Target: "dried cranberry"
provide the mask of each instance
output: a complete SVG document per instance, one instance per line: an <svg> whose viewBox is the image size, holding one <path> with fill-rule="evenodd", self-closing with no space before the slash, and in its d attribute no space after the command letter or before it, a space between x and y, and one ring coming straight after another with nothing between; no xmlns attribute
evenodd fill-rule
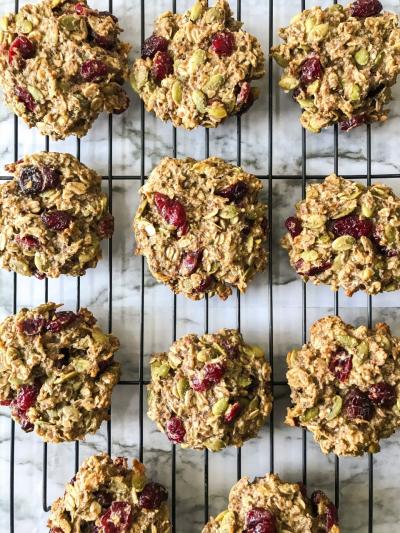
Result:
<svg viewBox="0 0 400 533"><path fill-rule="evenodd" d="M186 434L186 430L185 430L183 422L180 418L174 416L166 423L166 432L169 440L176 444L180 444L180 443L184 442L184 438Z"/></svg>
<svg viewBox="0 0 400 533"><path fill-rule="evenodd" d="M40 334L44 330L46 322L45 319L40 317L41 318L30 319L26 319L18 323L17 327L19 331L25 334L30 336Z"/></svg>
<svg viewBox="0 0 400 533"><path fill-rule="evenodd" d="M11 407L15 408L19 411L23 413L27 412L35 403L39 392L39 387L35 384L31 385L22 385L18 390L16 398L11 402Z"/></svg>
<svg viewBox="0 0 400 533"><path fill-rule="evenodd" d="M96 45L104 49L109 50L113 49L116 43L116 39L115 35L111 35L103 36L105 35L100 35L94 32L92 32L93 40Z"/></svg>
<svg viewBox="0 0 400 533"><path fill-rule="evenodd" d="M61 172L57 169L53 167L47 166L42 166L41 171L44 181L42 190L55 189L59 188L61 181Z"/></svg>
<svg viewBox="0 0 400 533"><path fill-rule="evenodd" d="M68 212L59 210L53 210L55 211L50 211L42 213L41 218L46 227L51 230L60 231L65 230L69 226L72 219L70 214Z"/></svg>
<svg viewBox="0 0 400 533"><path fill-rule="evenodd" d="M341 131L343 131L347 132L366 123L368 118L364 115L356 115L340 123L340 127Z"/></svg>
<svg viewBox="0 0 400 533"><path fill-rule="evenodd" d="M153 58L157 52L166 52L168 48L168 40L161 36L154 34L149 37L149 38L145 40L142 46L141 53L141 58Z"/></svg>
<svg viewBox="0 0 400 533"><path fill-rule="evenodd" d="M329 269L332 265L332 263L330 262L325 262L321 264L322 265L312 267L309 271L306 272L305 275L312 277L324 272L325 271Z"/></svg>
<svg viewBox="0 0 400 533"><path fill-rule="evenodd" d="M382 11L383 7L380 1L376 0L356 0L350 7L350 12L352 16L359 18L364 18L377 15Z"/></svg>
<svg viewBox="0 0 400 533"><path fill-rule="evenodd" d="M374 413L374 409L373 405L367 395L357 387L352 387L348 392L345 397L344 402L344 411L348 419L353 420L357 419L361 419L367 421L371 420Z"/></svg>
<svg viewBox="0 0 400 533"><path fill-rule="evenodd" d="M89 10L87 6L81 3L77 3L75 6L75 10L78 15L82 15L86 16L89 12Z"/></svg>
<svg viewBox="0 0 400 533"><path fill-rule="evenodd" d="M37 270L34 270L33 273L34 277L39 280L42 280L46 278L47 277L46 275L42 273Z"/></svg>
<svg viewBox="0 0 400 533"><path fill-rule="evenodd" d="M114 232L114 217L110 214L108 214L99 222L98 227L98 233L101 239L111 238Z"/></svg>
<svg viewBox="0 0 400 533"><path fill-rule="evenodd" d="M42 192L44 183L43 176L39 168L34 166L27 166L22 168L19 178L19 185L22 192L27 195L33 195Z"/></svg>
<svg viewBox="0 0 400 533"><path fill-rule="evenodd" d="M11 44L9 50L9 62L12 63L15 57L18 55L23 59L29 59L35 56L36 49L35 45L27 37L23 36L17 36Z"/></svg>
<svg viewBox="0 0 400 533"><path fill-rule="evenodd" d="M121 473L125 475L128 469L128 462L127 458L119 456L117 457L115 457L113 461L114 465L119 471Z"/></svg>
<svg viewBox="0 0 400 533"><path fill-rule="evenodd" d="M139 505L143 508L149 510L154 510L159 508L163 502L168 499L168 493L164 486L158 483L152 482L148 482L145 486L142 492L139 497Z"/></svg>
<svg viewBox="0 0 400 533"><path fill-rule="evenodd" d="M100 523L105 533L119 533L126 532L130 527L132 523L132 506L128 502L118 501L114 501L111 506L100 518Z"/></svg>
<svg viewBox="0 0 400 533"><path fill-rule="evenodd" d="M241 410L241 405L237 402L236 402L228 408L226 412L225 411L224 419L226 423L230 423L234 421L239 415Z"/></svg>
<svg viewBox="0 0 400 533"><path fill-rule="evenodd" d="M197 270L202 254L202 249L197 251L189 252L185 254L181 262L180 269L180 274L186 276L190 275Z"/></svg>
<svg viewBox="0 0 400 533"><path fill-rule="evenodd" d="M248 512L246 516L246 533L276 533L277 529L275 516L267 509L259 507L255 507Z"/></svg>
<svg viewBox="0 0 400 533"><path fill-rule="evenodd" d="M317 490L312 493L310 498L311 502L312 510L314 515L318 515L319 513L319 504L320 504L322 500L327 500L327 497L324 492L320 490Z"/></svg>
<svg viewBox="0 0 400 533"><path fill-rule="evenodd" d="M205 365L204 370L204 374L203 378L195 376L192 381L192 387L195 391L199 392L203 392L209 389L214 385L220 382L225 374L226 368L225 364L221 362L217 362L215 363L209 363Z"/></svg>
<svg viewBox="0 0 400 533"><path fill-rule="evenodd" d="M173 72L173 62L171 57L168 52L162 51L157 53L154 58L153 63L151 70L152 75L155 80L161 81L167 76Z"/></svg>
<svg viewBox="0 0 400 533"><path fill-rule="evenodd" d="M249 104L249 103L252 99L252 92L250 82L244 81L240 87L240 89L239 93L237 97L237 104L240 106Z"/></svg>
<svg viewBox="0 0 400 533"><path fill-rule="evenodd" d="M349 215L333 221L329 224L329 228L336 236L349 235L355 238L360 238L364 236L368 237L372 235L374 228L373 222L369 219L362 219L355 215Z"/></svg>
<svg viewBox="0 0 400 533"><path fill-rule="evenodd" d="M40 247L40 243L38 239L35 237L30 235L26 235L22 237L21 237L17 235L14 239L22 246L29 249L36 249Z"/></svg>
<svg viewBox="0 0 400 533"><path fill-rule="evenodd" d="M338 514L336 506L331 502L329 502L328 501L325 515L326 521L326 527L328 532L331 530L334 525L338 525Z"/></svg>
<svg viewBox="0 0 400 533"><path fill-rule="evenodd" d="M229 56L233 53L235 46L235 38L233 33L228 31L219 32L212 36L211 43L212 50L219 56Z"/></svg>
<svg viewBox="0 0 400 533"><path fill-rule="evenodd" d="M352 369L352 355L343 349L339 349L331 355L330 360L328 365L329 369L335 376L340 382L345 382L348 378Z"/></svg>
<svg viewBox="0 0 400 533"><path fill-rule="evenodd" d="M10 406L10 405L12 401L11 399L7 399L5 400L0 400L0 406Z"/></svg>
<svg viewBox="0 0 400 533"><path fill-rule="evenodd" d="M385 382L380 382L372 385L369 389L368 395L370 400L376 405L383 407L391 407L395 404L397 399L396 388L393 386Z"/></svg>
<svg viewBox="0 0 400 533"><path fill-rule="evenodd" d="M319 57L315 56L311 56L304 61L301 66L301 74L300 78L302 83L306 85L310 84L316 80L322 77L323 69Z"/></svg>
<svg viewBox="0 0 400 533"><path fill-rule="evenodd" d="M216 195L226 198L230 201L237 204L241 202L247 193L248 191L248 186L245 182L241 181L237 181L237 182L230 185L220 190L216 190Z"/></svg>
<svg viewBox="0 0 400 533"><path fill-rule="evenodd" d="M108 67L103 61L99 60L87 60L81 65L80 72L82 79L89 82L94 82L92 81L98 82L103 80L107 75L109 71Z"/></svg>
<svg viewBox="0 0 400 533"><path fill-rule="evenodd" d="M25 414L21 413L20 415L19 413L20 422L20 426L23 431L27 433L29 433L33 431L34 429L34 425L30 422L28 418Z"/></svg>
<svg viewBox="0 0 400 533"><path fill-rule="evenodd" d="M62 529L58 528L52 528L50 531L50 533L64 533Z"/></svg>
<svg viewBox="0 0 400 533"><path fill-rule="evenodd" d="M48 321L46 327L47 330L57 334L60 330L68 326L76 320L78 316L74 312L70 311L62 311L54 314L52 320Z"/></svg>
<svg viewBox="0 0 400 533"><path fill-rule="evenodd" d="M194 293L203 293L209 290L213 284L214 282L214 277L211 275L202 279L197 287L196 286L193 290Z"/></svg>
<svg viewBox="0 0 400 533"><path fill-rule="evenodd" d="M184 207L179 201L172 199L165 195L161 193L156 192L154 196L156 206L158 211L168 224L172 225L178 228L185 227L187 221L186 216L186 212Z"/></svg>
<svg viewBox="0 0 400 533"><path fill-rule="evenodd" d="M285 222L285 226L293 238L299 235L302 231L302 224L300 220L296 217L292 216L293 217L288 217Z"/></svg>
<svg viewBox="0 0 400 533"><path fill-rule="evenodd" d="M31 112L35 111L36 104L34 99L30 93L27 90L20 86L16 86L14 90L15 94L20 102L24 103L27 110Z"/></svg>

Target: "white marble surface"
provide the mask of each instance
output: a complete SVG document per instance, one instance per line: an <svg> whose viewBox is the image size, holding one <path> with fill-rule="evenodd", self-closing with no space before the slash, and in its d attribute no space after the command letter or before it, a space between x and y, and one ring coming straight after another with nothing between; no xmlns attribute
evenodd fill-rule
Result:
<svg viewBox="0 0 400 533"><path fill-rule="evenodd" d="M300 343L302 332L302 285L289 268L287 258L278 245L283 220L291 211L293 202L301 196L301 179L284 179L290 175L301 175L301 130L298 124L298 109L289 97L277 91L278 69L273 69L273 154L268 154L268 127L267 78L261 82L261 99L244 118L241 149L243 167L260 175L266 175L271 156L274 175L281 177L273 183L273 247L272 262L275 380L284 380L285 368L284 358L288 349ZM140 341L140 298L141 260L132 254L134 245L130 224L137 201L138 181L113 180L113 206L116 217L116 231L112 248L113 307L112 324L123 345L118 355L123 364L124 379L137 379ZM15 427L15 533L46 532L46 514L42 509L43 444L32 434L27 435ZM384 442L381 453L374 458L374 533L398 533L400 518L398 499L400 487L400 437L396 435ZM181 533L199 533L204 518L203 453L176 450L176 532ZM368 527L368 458L340 460L340 515L345 533L365 533ZM144 354L167 348L172 338L173 298L168 289L155 283L145 270ZM302 431L285 427L283 420L289 394L286 387L275 387L274 431L275 470L286 479L296 481L302 477ZM113 174L119 176L136 176L140 174L140 110L138 98L132 94L132 105L127 114L113 118ZM114 394L112 414L112 453L133 457L138 454L139 436L138 388L120 385ZM259 276L241 301L242 330L248 340L269 347L268 274ZM400 89L398 85L390 121L385 125L372 127L372 174L400 172L400 153L398 149L398 122L400 111ZM236 479L236 451L229 450L210 457L209 479L210 513L217 513L225 504L229 489ZM144 460L153 476L171 489L171 446L144 415ZM104 261L81 280L81 304L90 307L107 328L109 295L108 258L106 250ZM74 443L48 447L48 504L63 492L63 484L74 475ZM10 422L7 409L0 407L0 533L9 532L9 494ZM339 135L339 173L363 175L366 171L366 129L361 128L348 135ZM172 153L172 128L145 114L145 169L147 174L161 157ZM81 143L81 160L106 176L108 156L108 120L104 116ZM307 173L322 175L333 172L333 131L329 130L317 136L307 135ZM263 474L270 469L270 427L268 423L259 438L247 443L242 450L242 472L251 476ZM308 435L308 481L310 489L318 486L334 495L334 457L324 457ZM247 28L261 39L266 51L268 47L268 0L242 0L242 16ZM140 37L140 0L114 0L113 5L136 56ZM204 302L193 303L177 297L177 334L204 331ZM236 121L232 120L210 134L210 153L236 162ZM332 310L333 296L328 288L310 286L307 290L307 325ZM225 302L210 300L210 329L236 326L238 299L234 296ZM373 321L386 320L399 335L398 294L391 293L373 298ZM13 160L13 118L4 106L0 106L0 166ZM17 306L36 305L44 301L44 282L18 277ZM63 279L49 281L49 298L72 308L76 305L76 280ZM366 320L366 297L360 293L350 299L339 293L340 312L345 319L359 323ZM204 131L189 132L178 131L178 155L204 156ZM278 41L275 28L288 22L301 6L300 0L274 0L274 41ZM19 122L18 155L45 148L45 139ZM13 296L12 274L0 272L0 319L12 312ZM107 433L105 424L99 432L80 445L80 459L107 448ZM151 34L151 22L157 14L172 7L171 0L158 0L146 3L146 35ZM76 152L76 140L49 143L52 150ZM400 1L385 1L384 5L400 14ZM1 11L13 10L14 0L1 0ZM108 0L93 0L91 4L102 9L109 8ZM177 0L177 10L188 8L191 1ZM400 180L391 180L392 184L400 194ZM265 180L265 198L268 193L268 184ZM310 0L307 7L318 4Z"/></svg>

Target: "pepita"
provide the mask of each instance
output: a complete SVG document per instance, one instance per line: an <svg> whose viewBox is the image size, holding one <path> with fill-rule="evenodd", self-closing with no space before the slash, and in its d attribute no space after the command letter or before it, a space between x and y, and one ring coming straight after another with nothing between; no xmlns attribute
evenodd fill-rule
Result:
<svg viewBox="0 0 400 533"><path fill-rule="evenodd" d="M197 110L201 113L205 113L206 111L206 97L202 91L198 90L194 90L192 94L192 99L195 106Z"/></svg>
<svg viewBox="0 0 400 533"><path fill-rule="evenodd" d="M361 363L365 361L367 358L369 354L369 345L368 341L364 340L357 346L356 351L356 357L357 361Z"/></svg>
<svg viewBox="0 0 400 533"><path fill-rule="evenodd" d="M311 262L317 260L319 256L317 251L313 250L305 250L300 256L304 261Z"/></svg>
<svg viewBox="0 0 400 533"><path fill-rule="evenodd" d="M308 422L312 420L318 416L319 412L319 408L315 406L314 407L308 408L300 418L301 422Z"/></svg>
<svg viewBox="0 0 400 533"><path fill-rule="evenodd" d="M264 356L264 351L260 346L254 345L245 345L244 347L243 345L243 350L248 357L263 358Z"/></svg>
<svg viewBox="0 0 400 533"><path fill-rule="evenodd" d="M231 219L237 216L238 212L238 209L233 205L229 205L222 208L219 212L219 217L220 217L224 219Z"/></svg>
<svg viewBox="0 0 400 533"><path fill-rule="evenodd" d="M288 62L281 54L275 53L274 52L273 57L278 65L284 68L288 65Z"/></svg>
<svg viewBox="0 0 400 533"><path fill-rule="evenodd" d="M309 35L309 40L313 41L314 42L318 42L324 39L328 33L329 31L329 24L327 23L323 23L321 24L316 25L310 30Z"/></svg>
<svg viewBox="0 0 400 533"><path fill-rule="evenodd" d="M212 92L214 93L218 91L218 89L222 87L225 81L225 77L220 74L215 74L209 79L203 89L206 92Z"/></svg>
<svg viewBox="0 0 400 533"><path fill-rule="evenodd" d="M366 66L369 61L369 55L368 51L364 48L362 48L356 52L354 56L355 62L356 60L357 65L362 66Z"/></svg>
<svg viewBox="0 0 400 533"><path fill-rule="evenodd" d="M226 117L227 117L227 111L223 104L216 102L214 102L211 107L207 108L208 113L212 118L220 120Z"/></svg>
<svg viewBox="0 0 400 533"><path fill-rule="evenodd" d="M187 390L189 389L189 381L185 378L180 378L177 384L177 391L180 398L183 399Z"/></svg>
<svg viewBox="0 0 400 533"><path fill-rule="evenodd" d="M194 22L198 20L202 14L203 12L203 6L201 2L197 0L191 9L190 16L190 20Z"/></svg>
<svg viewBox="0 0 400 533"><path fill-rule="evenodd" d="M181 103L182 99L182 86L181 81L177 80L173 83L171 91L172 98L175 104L179 105Z"/></svg>
<svg viewBox="0 0 400 533"><path fill-rule="evenodd" d="M229 405L229 403L228 398L220 398L212 407L212 412L215 416L219 416L223 414L227 409Z"/></svg>
<svg viewBox="0 0 400 533"><path fill-rule="evenodd" d="M340 413L342 409L343 401L341 397L337 395L334 398L332 406L328 412L326 417L328 421L332 420L337 417Z"/></svg>
<svg viewBox="0 0 400 533"><path fill-rule="evenodd" d="M190 74L194 74L202 64L204 64L206 60L206 53L203 49L198 49L193 53L188 62L188 70Z"/></svg>
<svg viewBox="0 0 400 533"><path fill-rule="evenodd" d="M343 347L352 349L356 349L358 345L358 340L354 337L351 336L347 334L336 334L336 340L338 341L339 345Z"/></svg>
<svg viewBox="0 0 400 533"><path fill-rule="evenodd" d="M361 95L361 91L359 85L355 84L353 84L350 89L349 96L349 97L351 101L355 101L359 100Z"/></svg>
<svg viewBox="0 0 400 533"><path fill-rule="evenodd" d="M391 243L395 242L396 238L396 229L392 226L388 224L387 224L384 229L385 236L389 243Z"/></svg>
<svg viewBox="0 0 400 533"><path fill-rule="evenodd" d="M33 97L36 101L40 101L43 97L43 95L40 90L35 87L31 85L28 85L27 87L29 92Z"/></svg>
<svg viewBox="0 0 400 533"><path fill-rule="evenodd" d="M223 440L216 438L210 438L212 439L208 439L205 443L205 446L210 450L214 452L216 452L222 450L226 446Z"/></svg>
<svg viewBox="0 0 400 533"><path fill-rule="evenodd" d="M17 21L17 28L19 31L20 32L24 34L28 34L32 31L33 27L33 26L32 22L24 18L18 18Z"/></svg>
<svg viewBox="0 0 400 533"><path fill-rule="evenodd" d="M223 21L224 19L224 14L222 10L216 7L212 7L207 10L205 14L204 19L206 23L212 23L218 21Z"/></svg>
<svg viewBox="0 0 400 533"><path fill-rule="evenodd" d="M283 90L288 91L295 89L298 85L300 81L296 78L292 76L287 75L282 77L279 81L279 85Z"/></svg>
<svg viewBox="0 0 400 533"><path fill-rule="evenodd" d="M331 246L333 250L338 251L344 251L348 250L352 248L356 241L354 238L348 235L342 235L333 241Z"/></svg>
<svg viewBox="0 0 400 533"><path fill-rule="evenodd" d="M320 227L324 225L326 221L326 217L323 215L312 214L306 217L302 222L303 226L304 226L311 229L315 229Z"/></svg>

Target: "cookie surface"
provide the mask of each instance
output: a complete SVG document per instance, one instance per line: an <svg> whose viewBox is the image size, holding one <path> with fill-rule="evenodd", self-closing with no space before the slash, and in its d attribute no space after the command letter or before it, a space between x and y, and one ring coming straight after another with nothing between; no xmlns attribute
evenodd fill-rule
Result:
<svg viewBox="0 0 400 533"><path fill-rule="evenodd" d="M115 17L107 12L102 12L89 8L85 0L43 0L35 4L28 4L22 7L17 15L9 14L1 19L1 34L2 52L0 56L0 85L3 89L6 102L16 114L31 127L36 126L43 135L49 135L55 139L63 139L69 135L84 136L101 112L118 113L125 111L129 104L129 99L122 86L128 75L128 55L130 46L120 41L119 36L121 30Z"/></svg>
<svg viewBox="0 0 400 533"><path fill-rule="evenodd" d="M287 376L291 392L293 407L288 410L286 421L289 425L300 425L310 430L324 453L334 452L338 455L360 455L366 452L376 452L380 450L379 440L390 436L400 424L400 364L399 360L400 338L391 335L390 327L380 322L371 330L363 326L356 328L346 324L338 317L325 317L314 324L311 329L310 342L298 350L290 352L287 359L289 368Z"/></svg>
<svg viewBox="0 0 400 533"><path fill-rule="evenodd" d="M183 14L164 13L156 20L154 34L146 40L142 48L142 57L134 62L131 74L131 83L143 101L147 110L152 111L163 120L171 120L176 127L181 126L188 130L199 126L216 127L229 116L242 113L251 107L257 95L257 91L251 87L251 81L262 77L265 72L264 68L265 58L257 39L241 29L242 24L233 18L228 2L224 0L217 0L214 6L209 8L207 0L195 1L192 8Z"/></svg>
<svg viewBox="0 0 400 533"><path fill-rule="evenodd" d="M64 274L75 276L83 275L87 268L95 267L102 255L100 243L101 239L111 238L114 228L114 221L108 210L107 195L101 191L101 177L69 154L43 152L27 156L15 163L6 166L6 170L12 174L14 179L0 185L0 267L14 271L21 275L54 278Z"/></svg>
<svg viewBox="0 0 400 533"><path fill-rule="evenodd" d="M267 206L256 199L262 187L261 181L254 176L218 158L202 160L165 158L152 172L147 182L140 190L142 200L135 217L134 228L136 239L136 253L143 255L147 258L150 271L157 280L166 284L176 293L181 293L194 300L202 299L205 294L217 295L225 299L232 293L231 285L242 291L246 290L248 283L256 273L265 270L267 258L265 247Z"/></svg>
<svg viewBox="0 0 400 533"><path fill-rule="evenodd" d="M218 450L230 445L240 446L248 439L256 436L272 408L272 398L269 384L271 370L260 347L245 344L241 335L237 330L222 329L215 334L199 336L192 334L186 335L175 342L168 352L154 354L151 362L152 380L149 386L149 406L148 415L167 436L170 440L187 448Z"/></svg>
<svg viewBox="0 0 400 533"><path fill-rule="evenodd" d="M323 128L339 122L342 130L347 131L364 123L387 120L388 110L384 107L391 99L390 87L395 83L400 70L400 51L398 45L400 38L399 18L396 14L382 11L382 4L376 0L358 0L345 8L339 4L323 9L319 7L308 9L296 16L288 27L281 29L279 33L285 44L274 47L271 51L276 60L284 69L279 85L286 91L294 91L293 96L303 110L300 121L303 126L313 132L319 132Z"/></svg>
<svg viewBox="0 0 400 533"><path fill-rule="evenodd" d="M73 531L109 533L171 533L167 503L168 493L162 485L147 480L144 465L135 459L130 469L127 459L120 457L112 459L105 453L91 457L83 462L78 472L71 482L66 485L64 496L55 501L52 505L48 524L51 533L69 533Z"/></svg>
<svg viewBox="0 0 400 533"><path fill-rule="evenodd" d="M359 290L363 290L369 294L400 289L400 235L399 226L400 200L388 186L377 183L369 187L332 175L322 182L308 186L305 199L296 204L296 214L286 220L285 224L289 232L282 240L282 246L288 250L291 265L306 281L310 280L315 284L329 284L334 291L342 287L348 296Z"/></svg>
<svg viewBox="0 0 400 533"><path fill-rule="evenodd" d="M215 518L211 518L201 533L218 533L246 531L248 533L274 533L287 531L293 533L339 533L337 511L335 507L322 491L315 491L309 499L305 493L305 488L297 484L285 483L276 475L267 474L264 478L256 478L252 483L246 476L234 485L230 492L228 509L222 512Z"/></svg>
<svg viewBox="0 0 400 533"><path fill-rule="evenodd" d="M119 347L119 340L111 335L106 335L95 325L96 321L91 312L83 308L77 313L70 311L58 311L59 304L49 303L30 309L22 309L15 315L7 317L0 325L0 405L10 405L12 418L27 432L34 431L47 442L58 442L82 439L89 433L94 433L108 417L112 391L119 379L120 371L120 364L113 361L114 353Z"/></svg>

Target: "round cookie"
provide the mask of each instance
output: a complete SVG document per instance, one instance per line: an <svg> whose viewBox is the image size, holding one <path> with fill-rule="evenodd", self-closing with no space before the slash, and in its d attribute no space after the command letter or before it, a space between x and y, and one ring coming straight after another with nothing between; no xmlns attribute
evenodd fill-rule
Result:
<svg viewBox="0 0 400 533"><path fill-rule="evenodd" d="M286 92L293 91L293 97L302 108L301 125L312 132L320 132L322 128L339 122L342 131L348 131L364 123L387 120L388 110L384 107L391 99L391 86L395 84L400 68L400 51L398 45L400 38L399 18L395 13L382 12L382 4L377 0L358 0L346 7L337 4L324 9L317 7L306 10L294 17L289 26L280 30L279 34L285 43L271 49L273 57L284 70L278 85Z"/></svg>
<svg viewBox="0 0 400 533"><path fill-rule="evenodd" d="M222 512L215 518L211 518L201 533L224 533L228 532L267 533L289 532L294 533L339 533L337 510L327 497L322 491L317 490L308 499L304 485L283 482L277 475L268 474L264 477L257 478L252 482L246 477L240 479L230 491L228 508Z"/></svg>
<svg viewBox="0 0 400 533"><path fill-rule="evenodd" d="M56 500L52 505L48 522L50 533L92 532L117 533L170 533L171 529L167 504L168 493L164 487L158 483L147 481L144 465L135 459L129 469L127 459L120 457L112 459L106 454L92 456L83 462L79 470L72 480L66 486L64 496Z"/></svg>
<svg viewBox="0 0 400 533"><path fill-rule="evenodd" d="M6 166L6 170L13 175L14 179L0 185L0 267L28 276L57 278L62 274L77 276L84 275L87 268L95 267L102 255L100 241L111 237L114 230L114 221L108 210L107 195L101 191L101 177L69 154L43 152L26 156L15 163Z"/></svg>
<svg viewBox="0 0 400 533"><path fill-rule="evenodd" d="M108 412L111 402L112 391L119 379L121 365L113 360L114 353L119 347L119 341L115 336L104 334L99 327L95 326L96 321L91 312L83 308L77 313L70 311L58 311L59 305L52 303L47 303L31 309L22 309L15 315L7 317L0 325L0 405L10 405L12 418L27 432L34 431L47 442L71 441L84 438L87 434L96 432L103 421L109 418Z"/></svg>
<svg viewBox="0 0 400 533"><path fill-rule="evenodd" d="M244 293L248 283L256 273L265 270L267 259L265 247L267 219L266 205L258 201L258 194L262 187L261 181L254 176L218 158L211 158L198 162L192 159L180 159L165 158L152 172L147 182L140 190L142 200L135 217L134 228L136 239L136 253L146 256L151 273L157 280L166 284L176 293L181 293L194 300L199 300L207 294L212 295L216 294L224 300L232 293L231 285Z"/></svg>
<svg viewBox="0 0 400 533"><path fill-rule="evenodd" d="M148 111L154 111L157 117L165 121L171 120L175 126L191 130L197 126L216 127L230 115L240 114L249 109L258 95L257 90L251 87L252 80L261 78L265 73L265 59L260 44L256 38L241 29L242 23L234 20L228 2L224 0L217 0L214 6L209 8L207 0L195 1L192 8L182 15L169 12L163 14L156 20L154 33L142 45L142 57L136 60L131 70L131 84L138 93Z"/></svg>
<svg viewBox="0 0 400 533"><path fill-rule="evenodd" d="M186 335L175 342L168 352L154 354L151 363L151 382L149 386L148 415L167 436L173 442L185 448L219 450L231 445L239 447L247 440L256 436L263 425L272 408L272 398L270 390L270 365L265 361L263 351L258 347L245 344L241 334L236 330L223 329L214 334L207 334L200 336L193 334Z"/></svg>
<svg viewBox="0 0 400 533"><path fill-rule="evenodd" d="M131 46L119 40L121 30L116 17L108 12L88 8L86 0L43 0L35 4L29 4L22 6L17 15L9 14L1 19L0 85L3 89L6 102L16 114L31 127L36 126L43 135L49 135L55 139L63 139L69 135L84 136L101 112L120 113L126 110L129 105L129 99L122 86L128 75L128 54Z"/></svg>
<svg viewBox="0 0 400 533"><path fill-rule="evenodd" d="M288 411L286 421L290 425L300 425L310 430L324 453L333 452L338 455L361 455L366 452L374 453L380 450L379 440L388 437L400 426L400 364L399 360L400 348L400 338L392 336L389 326L380 322L372 329L362 326L355 328L346 324L338 317L328 316L317 321L311 328L310 341L300 349L290 352L287 358L289 370L287 374L293 405Z"/></svg>
<svg viewBox="0 0 400 533"><path fill-rule="evenodd" d="M310 280L317 285L322 283L330 285L334 291L341 287L349 297L358 290L363 290L369 294L400 289L400 200L388 186L377 183L369 187L332 175L320 183L316 183L308 186L305 199L296 204L296 215L287 219L285 224L289 232L282 240L282 246L288 250L291 265L306 281Z"/></svg>

